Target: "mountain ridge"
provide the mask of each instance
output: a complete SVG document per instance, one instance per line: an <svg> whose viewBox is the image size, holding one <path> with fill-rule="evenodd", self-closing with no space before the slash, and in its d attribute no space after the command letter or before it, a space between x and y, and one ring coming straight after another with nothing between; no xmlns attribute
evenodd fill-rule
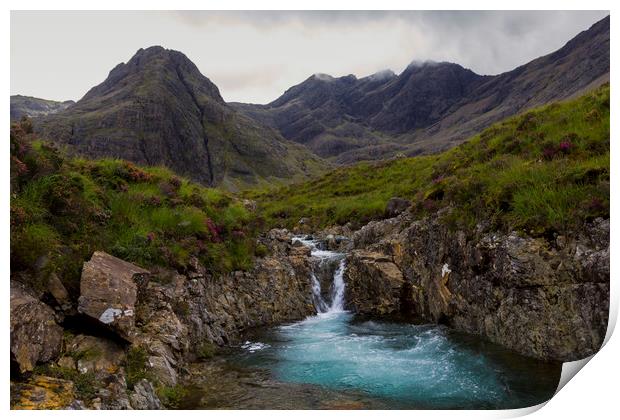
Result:
<svg viewBox="0 0 620 420"><path fill-rule="evenodd" d="M126 63L121 63L114 67L102 83L92 88L72 108L34 120L35 131L44 137L68 146L72 152L92 157L118 157L141 164L164 165L205 185L219 185L231 190L237 190L249 185L287 181L311 175L328 166L302 147L283 138L276 131L240 114L225 103L217 88L183 53L155 46L140 50Z"/></svg>
<svg viewBox="0 0 620 420"><path fill-rule="evenodd" d="M61 111L75 104L74 100L58 101L45 99L24 95L10 95L10 117L11 121L19 120L23 117L34 117L56 113Z"/></svg>
<svg viewBox="0 0 620 420"><path fill-rule="evenodd" d="M306 93L317 84L313 76L290 88L277 99L266 105L231 103L234 107L247 115L279 130L284 137L304 144L320 156L342 164L385 158L400 152L410 156L444 150L459 143L495 122L528 109L554 101L571 98L609 81L609 15L570 40L560 49L522 65L510 71L495 75L479 75L455 63L443 62L413 62L400 74L390 78L368 91L363 90L360 80L351 75L338 78L324 76L319 97L324 101L317 107L316 92Z"/></svg>

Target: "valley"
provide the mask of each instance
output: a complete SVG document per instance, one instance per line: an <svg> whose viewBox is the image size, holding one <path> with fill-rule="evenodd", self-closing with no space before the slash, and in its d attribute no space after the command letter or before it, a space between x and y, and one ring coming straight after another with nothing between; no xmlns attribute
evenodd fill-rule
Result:
<svg viewBox="0 0 620 420"><path fill-rule="evenodd" d="M11 409L502 409L528 407L547 401L555 393L563 363L586 358L600 350L607 330L610 300L610 142L609 15L553 52L500 75L479 75L453 62L413 62L400 74L385 70L366 77L315 74L266 105L227 103L214 83L182 52L155 46L139 50L75 103L47 101L18 95L11 97L10 160L10 215Z"/></svg>

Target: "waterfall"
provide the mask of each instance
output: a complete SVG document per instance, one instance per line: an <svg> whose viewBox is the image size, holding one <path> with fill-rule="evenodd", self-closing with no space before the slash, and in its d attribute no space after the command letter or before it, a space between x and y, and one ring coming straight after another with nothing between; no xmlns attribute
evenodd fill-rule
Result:
<svg viewBox="0 0 620 420"><path fill-rule="evenodd" d="M313 299L314 305L318 313L323 313L328 311L329 307L322 297L321 286L319 281L314 272L312 272L311 275L312 285Z"/></svg>
<svg viewBox="0 0 620 420"><path fill-rule="evenodd" d="M345 284L343 279L345 268L345 259L343 256L340 261L339 265L333 276L332 295L332 300L331 305L328 312L339 312L343 311L344 307L344 298Z"/></svg>
<svg viewBox="0 0 620 420"><path fill-rule="evenodd" d="M335 313L344 311L344 303L345 285L344 281L345 261L345 255L337 252L319 249L317 241L306 239L306 237L294 237L292 240L300 242L311 249L311 256L315 257L318 268L321 268L338 260L338 266L332 275L332 280L330 298L330 302L326 302L323 296L321 284L314 270L311 274L313 300L317 313Z"/></svg>

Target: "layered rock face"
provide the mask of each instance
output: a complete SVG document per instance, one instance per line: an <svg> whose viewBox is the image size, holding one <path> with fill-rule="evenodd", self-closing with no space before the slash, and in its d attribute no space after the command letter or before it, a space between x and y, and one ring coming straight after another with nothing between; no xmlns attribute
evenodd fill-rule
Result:
<svg viewBox="0 0 620 420"><path fill-rule="evenodd" d="M609 220L597 219L573 237L558 236L554 241L509 234L451 232L436 219L413 221L407 212L395 218L369 224L353 235L354 250L347 259L347 303L352 309L368 315L420 318L427 321L444 323L458 330L479 335L523 354L543 359L565 361L581 359L598 351L605 337L609 306Z"/></svg>
<svg viewBox="0 0 620 420"><path fill-rule="evenodd" d="M194 271L187 276L169 272L155 273L163 281L150 281L140 291L137 305L136 322L138 332L134 344L146 349L149 354L149 362L162 382L172 385L177 381L177 368L183 360L192 359L201 346L208 342L223 345L234 343L240 338L242 332L252 327L267 326L303 318L314 313L311 288L308 249L289 246L289 237L278 237L274 246L280 246L282 252L258 260L253 270L246 272L240 271L216 278L206 275L204 267L194 262Z"/></svg>
<svg viewBox="0 0 620 420"><path fill-rule="evenodd" d="M400 270L389 256L376 252L361 250L355 250L347 258L348 268L346 272L347 279L366 279L366 281L349 281L347 291L349 305L358 313L366 315L375 315L382 316L396 314L400 311L400 299L405 280Z"/></svg>
<svg viewBox="0 0 620 420"><path fill-rule="evenodd" d="M161 408L162 404L155 392L155 386L175 386L186 372L187 363L203 356L204 349L236 343L248 328L273 325L301 319L314 313L310 274L310 248L291 245L291 234L285 230L274 230L261 239L271 255L257 259L252 270L213 276L195 259L191 259L189 269L183 274L163 269L148 271L100 251L96 252L83 266L78 312L91 322L75 321L72 332L81 327L82 332L76 335L63 333L63 328L56 323L54 310L32 296L17 281L11 285L11 354L22 373L31 372L37 363L44 363L46 368L65 372L62 376L90 378L93 389L87 401L79 400L73 381L40 375L26 376L26 381L12 383L12 407L17 408L49 408L152 409ZM143 370L148 378L141 378L130 385L130 370Z"/></svg>

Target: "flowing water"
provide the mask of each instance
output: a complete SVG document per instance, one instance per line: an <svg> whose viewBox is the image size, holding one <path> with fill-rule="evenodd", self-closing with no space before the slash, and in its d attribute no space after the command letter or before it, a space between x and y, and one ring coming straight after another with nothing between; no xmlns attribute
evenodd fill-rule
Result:
<svg viewBox="0 0 620 420"><path fill-rule="evenodd" d="M394 323L358 319L351 313L344 310L345 284L343 278L346 255L319 249L314 241L298 239L310 247L319 264L334 263L333 281L328 295L321 293L321 283L313 274L313 294L317 315L300 322L275 328L242 346L243 350L235 359L242 366L267 369L275 380L286 383L318 385L333 390L361 393L382 402L386 407L403 409L412 408L513 408L531 406L547 400L552 396L558 383L561 369L560 364L550 364L523 357L473 336L457 333L441 326Z"/></svg>

